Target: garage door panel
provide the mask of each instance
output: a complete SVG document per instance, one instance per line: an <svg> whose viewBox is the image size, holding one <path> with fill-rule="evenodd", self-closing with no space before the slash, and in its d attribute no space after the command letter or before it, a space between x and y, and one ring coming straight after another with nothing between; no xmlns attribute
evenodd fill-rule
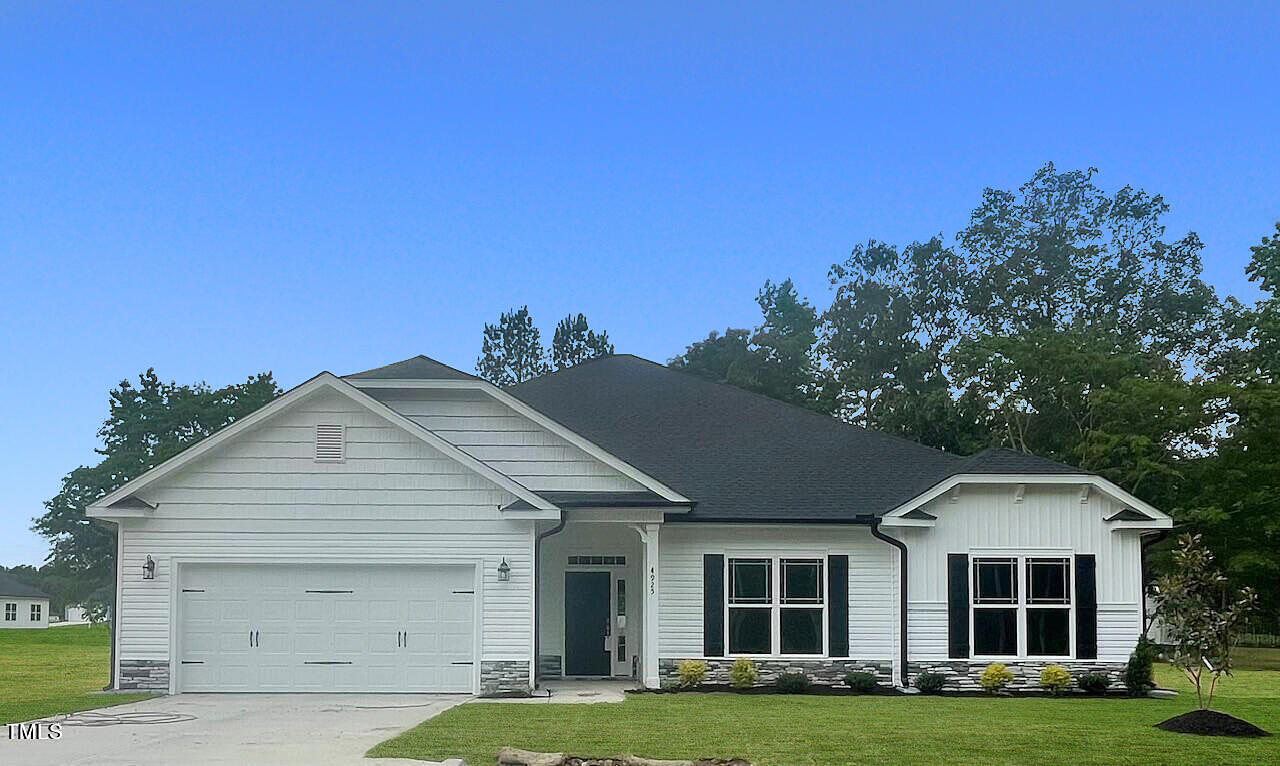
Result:
<svg viewBox="0 0 1280 766"><path fill-rule="evenodd" d="M469 566L355 566L307 565L192 565L183 568L182 587L205 592L182 593L178 647L183 659L204 663L181 665L178 676L181 691L472 691L474 683L474 568ZM250 647L249 631L254 631L255 645Z"/></svg>

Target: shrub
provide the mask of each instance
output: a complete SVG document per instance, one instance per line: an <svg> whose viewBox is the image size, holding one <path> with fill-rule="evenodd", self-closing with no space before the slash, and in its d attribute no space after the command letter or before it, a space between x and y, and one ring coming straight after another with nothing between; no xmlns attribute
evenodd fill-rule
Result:
<svg viewBox="0 0 1280 766"><path fill-rule="evenodd" d="M922 693L933 694L942 691L947 681L946 676L936 673L926 671L918 674L915 678L914 686Z"/></svg>
<svg viewBox="0 0 1280 766"><path fill-rule="evenodd" d="M788 694L802 694L807 692L810 687L810 681L807 675L802 672L795 671L781 673L776 680L776 687L780 692Z"/></svg>
<svg viewBox="0 0 1280 766"><path fill-rule="evenodd" d="M1088 693L1098 694L1105 693L1110 686L1111 680L1107 674L1094 672L1085 674L1079 677L1077 684L1079 688Z"/></svg>
<svg viewBox="0 0 1280 766"><path fill-rule="evenodd" d="M1155 643L1143 636L1139 640L1126 665L1123 679L1126 688L1132 696L1141 696L1154 687L1153 670L1153 663L1157 656L1158 649Z"/></svg>
<svg viewBox="0 0 1280 766"><path fill-rule="evenodd" d="M1057 664L1051 664L1043 669L1040 676L1040 686L1049 691L1053 696L1057 696L1071 687L1073 680L1067 669Z"/></svg>
<svg viewBox="0 0 1280 766"><path fill-rule="evenodd" d="M878 679L875 674L869 672L855 671L849 671L845 677L845 681L848 686L855 691L862 693L871 693L878 687Z"/></svg>
<svg viewBox="0 0 1280 766"><path fill-rule="evenodd" d="M986 667L980 677L979 682L982 688L989 693L999 692L1009 685L1015 679L1013 674L1004 663L992 663Z"/></svg>
<svg viewBox="0 0 1280 766"><path fill-rule="evenodd" d="M680 688L689 689L699 686L704 680L707 670L707 665L704 661L684 660L677 664L677 669L678 684Z"/></svg>
<svg viewBox="0 0 1280 766"><path fill-rule="evenodd" d="M757 683L759 674L754 661L748 658L743 657L735 660L730 671L730 683L735 688L743 689L752 687Z"/></svg>

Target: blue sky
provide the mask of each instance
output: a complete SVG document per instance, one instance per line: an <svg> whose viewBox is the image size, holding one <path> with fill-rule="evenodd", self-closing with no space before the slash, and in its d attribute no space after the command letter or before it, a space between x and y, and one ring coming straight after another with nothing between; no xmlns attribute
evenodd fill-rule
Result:
<svg viewBox="0 0 1280 766"><path fill-rule="evenodd" d="M37 563L46 546L26 529L69 469L90 460L111 385L152 365L167 379L223 384L268 369L288 388L324 368L342 374L424 352L468 371L478 353L482 323L525 302L546 334L565 313L582 311L624 351L664 361L712 329L755 324L754 295L764 280L791 277L815 304L827 304L826 268L868 237L901 243L959 229L985 186L1013 188L1049 159L1062 168L1099 167L1106 188L1130 184L1167 196L1171 237L1193 229L1205 240L1206 276L1222 293L1256 296L1242 275L1249 249L1280 220L1280 55L1280 12L1275 3L813 4L416 3L278 4L7 3L0 7L0 473L0 564Z"/></svg>

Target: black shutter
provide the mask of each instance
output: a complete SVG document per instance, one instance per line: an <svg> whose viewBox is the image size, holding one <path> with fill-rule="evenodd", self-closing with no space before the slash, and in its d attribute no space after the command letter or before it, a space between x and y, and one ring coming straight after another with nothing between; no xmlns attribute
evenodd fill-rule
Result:
<svg viewBox="0 0 1280 766"><path fill-rule="evenodd" d="M1080 554L1075 556L1076 641L1076 659L1096 659L1098 651L1097 642L1096 557L1092 554Z"/></svg>
<svg viewBox="0 0 1280 766"><path fill-rule="evenodd" d="M969 562L967 554L948 554L948 645L950 658L966 658L970 657L969 634Z"/></svg>
<svg viewBox="0 0 1280 766"><path fill-rule="evenodd" d="M832 555L827 558L828 582L828 637L829 657L849 657L848 555Z"/></svg>
<svg viewBox="0 0 1280 766"><path fill-rule="evenodd" d="M717 554L705 554L703 558L704 579L703 586L704 614L703 622L704 636L704 656L711 657L724 656L724 556Z"/></svg>

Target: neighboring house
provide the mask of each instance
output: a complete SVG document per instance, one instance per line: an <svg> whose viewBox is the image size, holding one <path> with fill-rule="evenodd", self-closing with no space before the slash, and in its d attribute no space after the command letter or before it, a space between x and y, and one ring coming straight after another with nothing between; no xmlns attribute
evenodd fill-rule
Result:
<svg viewBox="0 0 1280 766"><path fill-rule="evenodd" d="M36 629L48 627L50 597L34 587L18 581L8 574L0 571L0 629Z"/></svg>
<svg viewBox="0 0 1280 766"><path fill-rule="evenodd" d="M735 657L755 658L765 679L792 667L828 684L864 667L901 686L927 668L969 687L986 663L999 660L1034 682L1048 662L1118 674L1142 629L1142 539L1172 526L1169 517L1102 478L1056 463L1000 449L962 458L622 354L584 364L504 390L423 356L341 378L325 372L98 501L88 513L119 524L117 687L186 691L390 691L516 693L552 676L633 676L651 688L670 678L680 659L706 659L712 681L723 681Z"/></svg>

